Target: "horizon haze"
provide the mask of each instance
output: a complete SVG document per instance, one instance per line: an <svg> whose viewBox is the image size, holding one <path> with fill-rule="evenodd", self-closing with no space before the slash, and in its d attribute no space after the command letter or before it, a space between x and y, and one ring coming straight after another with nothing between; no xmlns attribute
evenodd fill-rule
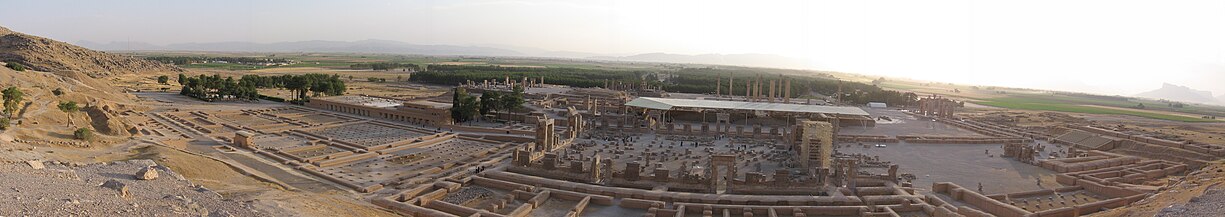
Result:
<svg viewBox="0 0 1225 217"><path fill-rule="evenodd" d="M815 1L715 2L593 1L521 1L355 1L351 2L227 1L197 2L133 1L14 1L0 15L1 25L17 31L85 45L92 48L117 44L156 46L226 42L265 44L322 40L352 42L374 39L424 46L443 46L506 51L487 55L533 56L579 58L600 57L627 60L638 54L721 55L755 54L760 64L735 62L727 64L812 69L965 84L1044 89L1130 96L1161 88L1165 82L1225 96L1225 86L1216 83L1225 79L1225 14L1218 13L1225 3L1212 1L1147 2L1087 1L1029 1L1022 3L967 1L879 1L857 2ZM418 53L428 55L471 55L475 53Z"/></svg>

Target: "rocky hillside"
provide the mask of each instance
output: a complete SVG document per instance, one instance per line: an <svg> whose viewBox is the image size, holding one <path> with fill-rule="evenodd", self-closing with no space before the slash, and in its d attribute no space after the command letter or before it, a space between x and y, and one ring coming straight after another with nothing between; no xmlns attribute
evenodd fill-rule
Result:
<svg viewBox="0 0 1225 217"><path fill-rule="evenodd" d="M20 64L37 71L54 72L60 72L71 71L84 73L93 77L102 77L110 75L149 72L182 71L182 69L169 65L133 57L96 51L70 44L45 38L14 32L0 26L0 62Z"/></svg>
<svg viewBox="0 0 1225 217"><path fill-rule="evenodd" d="M25 94L14 113L6 116L12 123L8 129L0 131L0 143L18 142L33 145L58 145L78 147L103 146L126 140L134 123L120 117L122 113L141 109L138 103L134 103L136 97L118 86L113 80L125 76L151 77L155 74L167 74L183 70L176 67L132 57L95 51L49 39L13 32L0 27L0 61L0 65L19 64L27 67L26 71L16 71L6 67L0 67L0 89L13 87ZM72 139L72 132L80 128L88 128L95 132L93 140L86 142ZM64 112L57 107L60 102L76 102L80 112Z"/></svg>

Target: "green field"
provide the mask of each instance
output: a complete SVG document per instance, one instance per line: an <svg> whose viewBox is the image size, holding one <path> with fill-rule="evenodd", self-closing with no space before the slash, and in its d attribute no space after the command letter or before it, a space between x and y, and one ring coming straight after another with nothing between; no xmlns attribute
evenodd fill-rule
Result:
<svg viewBox="0 0 1225 217"><path fill-rule="evenodd" d="M1122 101L1074 98L1067 99L1053 98L1058 96L1048 97L1044 95L1020 95L997 98L992 98L974 103L990 106L1013 109L1028 110L1053 111L1095 114L1106 114L1125 115L1175 121L1188 122L1215 122L1218 120L1213 120L1200 118L1140 111L1095 107L1086 105L1114 106L1119 107L1119 105L1133 105L1127 101ZM1081 100L1088 101L1096 101L1096 103L1087 103L1077 104L1072 102ZM1166 106L1164 104L1151 106Z"/></svg>
<svg viewBox="0 0 1225 217"><path fill-rule="evenodd" d="M236 70L250 70L270 68L275 66L261 66L249 65L230 63L199 63L195 64L182 65L181 67L190 68L211 68L215 69Z"/></svg>

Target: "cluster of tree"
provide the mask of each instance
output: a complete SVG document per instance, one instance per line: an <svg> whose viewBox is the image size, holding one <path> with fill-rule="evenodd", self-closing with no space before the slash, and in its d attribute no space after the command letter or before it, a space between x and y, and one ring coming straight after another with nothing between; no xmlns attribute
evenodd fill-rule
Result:
<svg viewBox="0 0 1225 217"><path fill-rule="evenodd" d="M252 65L277 64L289 64L294 62L291 60L280 58L267 58L245 57L213 57L191 56L152 56L143 58L168 64L181 65L214 62L223 62L239 64Z"/></svg>
<svg viewBox="0 0 1225 217"><path fill-rule="evenodd" d="M604 85L604 81L658 86L669 92L688 93L713 93L719 88L723 94L728 94L728 78L734 79L731 95L745 96L745 82L754 81L761 75L762 82L790 80L792 97L817 96L817 95L834 96L841 90L841 100L848 103L861 104L869 102L885 102L892 105L903 106L915 105L919 95L913 93L885 90L873 84L841 81L823 74L816 76L777 75L775 71L765 71L750 69L682 68L671 71L616 70L602 69L510 67L491 65L428 65L427 71L415 73L409 80L417 82L446 85L460 84L470 80L476 82L487 80L501 81L506 78L519 79L526 77L535 78L546 77L545 83L582 87L598 87ZM715 87L719 83L723 87ZM763 87L769 87L767 82Z"/></svg>
<svg viewBox="0 0 1225 217"><path fill-rule="evenodd" d="M6 67L16 71L25 71L26 69L26 67L20 64L16 63L8 62L10 63L6 63Z"/></svg>
<svg viewBox="0 0 1225 217"><path fill-rule="evenodd" d="M350 69L362 69L379 70L402 69L408 69L414 71L421 71L421 67L419 65L411 63L396 63L381 62L377 63L359 63L350 65Z"/></svg>
<svg viewBox="0 0 1225 217"><path fill-rule="evenodd" d="M562 68L507 67L486 65L442 65L432 64L427 67L426 71L414 73L409 79L410 81L433 84L452 85L463 83L470 80L476 82L480 82L484 80L492 80L501 81L508 77L512 79L521 79L525 77L538 79L544 77L547 84L557 84L578 87L598 87L603 85L606 80L612 82L639 83L652 72L644 71L610 70L602 69ZM647 82L653 84L658 84L658 82Z"/></svg>
<svg viewBox="0 0 1225 217"><path fill-rule="evenodd" d="M488 91L483 92L479 99L480 105L480 114L484 115L488 114L492 111L510 111L518 109L525 103L524 94L524 89L520 86L516 86L512 92Z"/></svg>
<svg viewBox="0 0 1225 217"><path fill-rule="evenodd" d="M219 75L207 76L202 74L197 77L189 77L185 78L180 94L203 100L210 101L217 99L236 99L255 100L258 96L255 86L249 82L241 83L230 77L223 78Z"/></svg>
<svg viewBox="0 0 1225 217"><path fill-rule="evenodd" d="M476 114L485 115L495 111L511 111L519 109L525 101L524 96L524 88L517 86L512 92L486 91L478 98L469 94L465 89L456 87L454 92L453 99L453 105L451 111L453 120L457 122L465 122L471 120Z"/></svg>
<svg viewBox="0 0 1225 217"><path fill-rule="evenodd" d="M190 77L180 74L179 78L183 85L181 94L204 100L211 100L221 98L230 98L252 100L260 98L256 88L283 88L291 91L294 97L290 102L302 102L313 96L328 95L326 96L342 95L346 88L339 75L331 75L311 73L303 75L291 75L269 76L245 75L236 81L231 77L222 78L218 75L209 76L203 75L196 77Z"/></svg>
<svg viewBox="0 0 1225 217"><path fill-rule="evenodd" d="M886 81L887 80L883 77L881 77L872 81L872 85L877 86L881 85L882 83ZM972 87L975 89L978 89L978 87L976 86Z"/></svg>

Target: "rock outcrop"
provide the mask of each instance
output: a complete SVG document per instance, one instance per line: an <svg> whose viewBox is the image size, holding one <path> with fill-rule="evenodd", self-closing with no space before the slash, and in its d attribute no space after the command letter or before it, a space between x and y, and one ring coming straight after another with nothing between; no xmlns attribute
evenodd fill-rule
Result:
<svg viewBox="0 0 1225 217"><path fill-rule="evenodd" d="M157 178L158 178L158 173L155 167L151 166L142 169L135 174L136 179L141 180L153 180Z"/></svg>
<svg viewBox="0 0 1225 217"><path fill-rule="evenodd" d="M123 121L122 118L118 118L119 114L118 111L114 110L111 103L105 102L95 102L99 105L94 105L83 108L82 111L87 114L91 121L91 126L98 132L106 135L117 136L127 136L131 133L128 129L132 128L132 125Z"/></svg>
<svg viewBox="0 0 1225 217"><path fill-rule="evenodd" d="M117 191L118 195L125 198L129 196L129 189L127 185L123 183L113 179L112 179L105 182L100 186L106 188L108 188Z"/></svg>

